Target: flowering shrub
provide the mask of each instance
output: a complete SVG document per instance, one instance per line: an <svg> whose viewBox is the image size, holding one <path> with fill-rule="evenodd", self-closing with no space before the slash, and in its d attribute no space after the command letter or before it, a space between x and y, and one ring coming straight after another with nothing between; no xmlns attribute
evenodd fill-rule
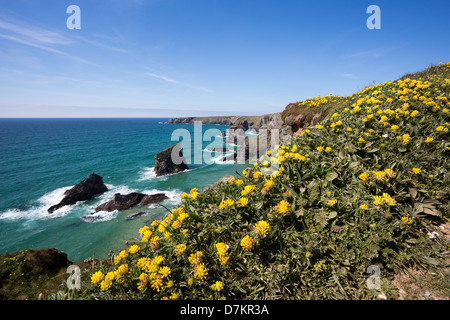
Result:
<svg viewBox="0 0 450 320"><path fill-rule="evenodd" d="M333 114L286 145L276 147L255 166L228 182L201 192L196 189L182 195L182 203L164 218L140 229L136 241L107 262L91 271L89 289L85 291L84 298L165 299L306 299L342 299L375 298L379 292L367 289L367 266L377 265L382 271L382 290L390 298L397 295L388 278L400 269L412 266L425 267L439 264L439 253L445 246L440 240L436 226L448 218L450 182L448 176L450 145L448 141L450 84L450 63L432 67L411 77L369 87L348 97L322 97L310 99L298 105L314 108L339 102ZM281 167L275 172L268 172L269 162L276 162Z"/></svg>

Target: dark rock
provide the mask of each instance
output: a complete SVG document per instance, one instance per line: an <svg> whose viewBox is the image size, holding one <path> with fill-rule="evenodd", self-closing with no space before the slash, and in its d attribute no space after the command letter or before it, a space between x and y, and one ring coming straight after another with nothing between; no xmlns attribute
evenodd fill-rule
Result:
<svg viewBox="0 0 450 320"><path fill-rule="evenodd" d="M67 254L55 248L45 248L43 249L32 249L24 250L12 253L8 253L1 255L1 258L5 258L16 257L19 261L24 260L22 271L26 271L32 275L49 274L53 274L58 272L63 268L67 268L71 263L68 259Z"/></svg>
<svg viewBox="0 0 450 320"><path fill-rule="evenodd" d="M121 211L128 209L139 204L146 195L144 194L134 192L126 195L122 195L119 193L115 194L113 199L100 205L96 207L95 212L102 211L112 212L116 210Z"/></svg>
<svg viewBox="0 0 450 320"><path fill-rule="evenodd" d="M181 148L181 145L178 143L174 145L155 155L155 164L154 171L157 176L161 176L169 174L177 173L189 169L186 164L186 160L183 155Z"/></svg>
<svg viewBox="0 0 450 320"><path fill-rule="evenodd" d="M142 198L140 202L140 206L143 206L157 202L160 202L169 198L163 193L156 193L158 194L146 195Z"/></svg>
<svg viewBox="0 0 450 320"><path fill-rule="evenodd" d="M104 183L102 177L93 173L90 176L70 189L66 190L64 194L65 196L60 203L52 206L48 210L48 212L51 213L60 208L67 205L72 205L80 201L84 201L89 200L95 195L100 194L108 190Z"/></svg>
<svg viewBox="0 0 450 320"><path fill-rule="evenodd" d="M192 123L194 119L194 117L185 117L183 118L177 118L169 119L168 122L170 124L182 123L184 124L188 123Z"/></svg>
<svg viewBox="0 0 450 320"><path fill-rule="evenodd" d="M222 153L227 153L228 151L228 149L226 148L215 147L215 148L208 149L208 151Z"/></svg>
<svg viewBox="0 0 450 320"><path fill-rule="evenodd" d="M116 210L123 211L138 205L143 206L153 203L159 202L169 198L164 193L160 193L149 195L134 192L129 194L125 195L118 193L115 194L113 199L97 206L95 210L96 211L90 214L94 214L95 212L104 211L111 212Z"/></svg>
<svg viewBox="0 0 450 320"><path fill-rule="evenodd" d="M236 122L230 129L242 129L243 131L247 131L249 127L249 124L247 120L243 120L245 121Z"/></svg>
<svg viewBox="0 0 450 320"><path fill-rule="evenodd" d="M126 218L126 221L130 221L135 219L146 215L148 213L146 212L139 212L139 213L132 215Z"/></svg>

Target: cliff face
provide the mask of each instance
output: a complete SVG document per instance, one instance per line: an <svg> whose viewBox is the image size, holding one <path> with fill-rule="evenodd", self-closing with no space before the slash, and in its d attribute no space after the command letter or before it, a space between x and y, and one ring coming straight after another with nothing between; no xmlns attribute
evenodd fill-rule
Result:
<svg viewBox="0 0 450 320"><path fill-rule="evenodd" d="M284 144L288 142L292 139L292 130L290 126L284 123L281 116L281 112L277 113L260 116L258 120L251 128L257 131L261 129L265 129L269 131L273 129L278 129L279 133L280 143Z"/></svg>
<svg viewBox="0 0 450 320"><path fill-rule="evenodd" d="M192 124L196 121L200 121L204 124L214 124L227 125L231 125L235 124L240 117L238 116L219 116L217 117L184 117L169 119L168 123L177 123Z"/></svg>
<svg viewBox="0 0 450 320"><path fill-rule="evenodd" d="M268 114L261 116L231 116L209 117L184 117L169 119L167 123L177 124L181 123L186 124L192 124L196 121L200 121L204 124L213 124L228 125L232 127L229 129L242 129L245 131L250 127L255 130L266 129L270 131L272 129L279 129L280 143L286 143L290 141L292 137L292 131L291 126L284 123L281 112L272 114Z"/></svg>
<svg viewBox="0 0 450 320"><path fill-rule="evenodd" d="M196 121L200 121L204 124L215 124L232 126L235 125L240 125L247 121L248 125L251 126L259 119L259 116L213 116L211 117L187 117L173 118L168 120L168 123L176 124L180 123L185 124L192 124Z"/></svg>

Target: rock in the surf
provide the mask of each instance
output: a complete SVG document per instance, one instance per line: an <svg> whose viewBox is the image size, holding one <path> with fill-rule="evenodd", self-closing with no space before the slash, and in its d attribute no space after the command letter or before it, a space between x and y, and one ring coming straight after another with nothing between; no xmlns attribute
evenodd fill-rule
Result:
<svg viewBox="0 0 450 320"><path fill-rule="evenodd" d="M102 211L111 212L116 210L121 211L126 210L133 207L138 205L143 206L153 203L162 201L169 198L165 194L161 193L150 195L134 192L129 194L123 195L117 192L114 196L113 199L97 206L95 210L92 214L96 212Z"/></svg>
<svg viewBox="0 0 450 320"><path fill-rule="evenodd" d="M58 204L51 206L48 210L49 213L52 213L56 210L64 206L76 204L79 201L84 201L92 199L93 196L100 194L108 190L106 186L103 182L103 178L93 172L89 177L85 179L70 189L66 190L64 194L64 198Z"/></svg>
<svg viewBox="0 0 450 320"><path fill-rule="evenodd" d="M141 199L141 200L139 204L141 207L146 205L158 202L160 202L169 198L168 196L167 196L163 193L156 193L158 194L146 195Z"/></svg>
<svg viewBox="0 0 450 320"><path fill-rule="evenodd" d="M189 169L186 163L186 159L184 157L181 149L181 145L178 143L170 147L155 155L155 164L154 171L157 176L161 176L180 172Z"/></svg>
<svg viewBox="0 0 450 320"><path fill-rule="evenodd" d="M146 196L143 194L134 192L129 194L123 195L119 193L114 194L113 199L102 204L96 207L95 212L102 211L111 212L116 210L121 211L128 209L139 204L141 200Z"/></svg>

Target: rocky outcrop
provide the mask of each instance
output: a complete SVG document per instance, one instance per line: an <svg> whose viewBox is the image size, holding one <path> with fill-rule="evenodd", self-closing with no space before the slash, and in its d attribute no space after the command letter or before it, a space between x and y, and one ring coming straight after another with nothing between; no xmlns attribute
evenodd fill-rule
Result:
<svg viewBox="0 0 450 320"><path fill-rule="evenodd" d="M48 210L49 213L52 213L56 210L64 206L76 204L79 201L84 201L92 199L93 196L100 194L108 190L104 183L102 177L94 173L93 172L90 176L79 183L72 188L64 192L65 197L58 204L51 206Z"/></svg>
<svg viewBox="0 0 450 320"><path fill-rule="evenodd" d="M224 183L225 184L229 182L229 181L233 178L235 177L232 175L228 175L224 176L214 183L212 187L213 189L217 188L220 184Z"/></svg>
<svg viewBox="0 0 450 320"><path fill-rule="evenodd" d="M155 155L155 164L154 171L157 176L161 176L181 172L190 168L186 165L186 160L184 157L181 149L181 145L178 143L174 145Z"/></svg>
<svg viewBox="0 0 450 320"><path fill-rule="evenodd" d="M249 124L247 120L243 120L245 121L239 122L234 124L230 129L242 129L243 131L247 131L249 128Z"/></svg>
<svg viewBox="0 0 450 320"><path fill-rule="evenodd" d="M96 207L95 212L104 211L111 212L116 210L121 211L126 210L130 208L138 205L143 206L153 203L162 201L169 198L163 193L161 193L150 195L134 192L129 194L125 195L118 193L115 194L113 199L100 205Z"/></svg>
<svg viewBox="0 0 450 320"><path fill-rule="evenodd" d="M170 124L183 123L181 124L193 123L193 119L196 119L193 117L180 117L182 118L177 118L169 119L168 122Z"/></svg>
<svg viewBox="0 0 450 320"><path fill-rule="evenodd" d="M169 198L163 193L156 193L158 194L146 195L141 199L141 200L139 204L141 207L147 205L158 202L160 202Z"/></svg>
<svg viewBox="0 0 450 320"><path fill-rule="evenodd" d="M147 215L147 212L140 212L136 214L134 214L126 218L126 221L130 221L144 216Z"/></svg>
<svg viewBox="0 0 450 320"><path fill-rule="evenodd" d="M268 132L269 138L272 129L277 129L280 142L280 144L285 144L292 140L292 130L291 125L287 124L282 118L280 113L269 114L261 116L257 122L253 125L252 129L258 132L265 128Z"/></svg>
<svg viewBox="0 0 450 320"><path fill-rule="evenodd" d="M259 120L259 116L212 116L210 117L187 117L173 118L168 120L168 123L173 124L192 124L197 121L198 122L202 122L202 124L215 124L232 126L235 125L241 125L246 120L249 126L251 126Z"/></svg>
<svg viewBox="0 0 450 320"><path fill-rule="evenodd" d="M185 117L169 119L168 123L176 124L177 123L188 124L192 124L196 121L199 121L203 123L201 124L213 124L228 125L232 125L241 117L237 116L217 116L215 117Z"/></svg>
<svg viewBox="0 0 450 320"><path fill-rule="evenodd" d="M206 149L211 152L223 153L227 153L229 150L226 148L214 147L216 148Z"/></svg>

